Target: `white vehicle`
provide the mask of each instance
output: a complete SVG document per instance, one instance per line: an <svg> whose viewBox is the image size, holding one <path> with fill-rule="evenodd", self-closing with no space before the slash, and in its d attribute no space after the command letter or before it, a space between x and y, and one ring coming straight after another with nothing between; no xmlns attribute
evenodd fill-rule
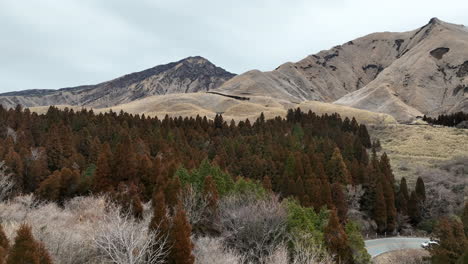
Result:
<svg viewBox="0 0 468 264"><path fill-rule="evenodd" d="M439 243L436 241L432 241L433 240L425 242L424 242L420 245L424 248L427 248L432 245L436 245Z"/></svg>

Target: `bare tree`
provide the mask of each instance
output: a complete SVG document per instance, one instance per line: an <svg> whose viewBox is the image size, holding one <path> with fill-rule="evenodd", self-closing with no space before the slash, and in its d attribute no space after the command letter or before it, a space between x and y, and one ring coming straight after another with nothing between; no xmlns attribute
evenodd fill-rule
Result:
<svg viewBox="0 0 468 264"><path fill-rule="evenodd" d="M196 263L203 264L240 264L244 263L245 257L241 255L234 252L223 245L223 239L219 237L200 237L196 239L195 238L194 243L195 247L193 252L195 256Z"/></svg>
<svg viewBox="0 0 468 264"><path fill-rule="evenodd" d="M111 208L106 216L102 225L97 228L93 241L102 253L103 257L108 263L123 264L163 263L163 260L167 254L166 244L167 240L165 236L159 236L158 231L153 232L149 232L147 223L136 221L130 214L122 214L119 208Z"/></svg>
<svg viewBox="0 0 468 264"><path fill-rule="evenodd" d="M14 181L12 175L12 174L7 172L7 168L4 161L0 161L0 201L2 201L6 199L10 194L14 186Z"/></svg>
<svg viewBox="0 0 468 264"><path fill-rule="evenodd" d="M191 225L194 226L206 220L207 213L206 212L208 208L208 200L206 196L194 190L192 186L188 186L185 190L181 195L181 199L188 219Z"/></svg>
<svg viewBox="0 0 468 264"><path fill-rule="evenodd" d="M226 245L245 255L249 261L259 262L268 254L275 251L283 242L286 237L286 222L287 214L285 209L281 204L276 195L270 194L266 199L259 199L252 194L246 194L244 195L232 195L221 200L220 204L220 208L222 231Z"/></svg>
<svg viewBox="0 0 468 264"><path fill-rule="evenodd" d="M346 198L348 206L348 211L354 210L356 211L360 211L360 201L365 192L361 185L354 185L356 186L351 185L347 185L346 188Z"/></svg>

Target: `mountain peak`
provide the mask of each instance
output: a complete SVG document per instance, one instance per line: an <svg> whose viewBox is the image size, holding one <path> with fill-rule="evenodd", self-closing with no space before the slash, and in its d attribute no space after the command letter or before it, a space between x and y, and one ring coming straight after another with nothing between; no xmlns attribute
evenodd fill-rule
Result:
<svg viewBox="0 0 468 264"><path fill-rule="evenodd" d="M434 17L430 19L429 24L440 24L444 21L442 21L436 17Z"/></svg>

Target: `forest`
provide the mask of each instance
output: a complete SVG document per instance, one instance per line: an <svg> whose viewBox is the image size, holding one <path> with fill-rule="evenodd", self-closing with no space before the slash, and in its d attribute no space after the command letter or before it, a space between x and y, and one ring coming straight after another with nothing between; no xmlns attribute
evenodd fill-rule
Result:
<svg viewBox="0 0 468 264"><path fill-rule="evenodd" d="M13 230L0 226L0 263L196 263L346 263L367 263L371 260L364 247L362 225L353 215L369 220L373 234L392 235L400 233L406 224L416 226L421 222L426 192L424 182L419 177L414 190L409 190L404 177L398 183L394 177L388 156L384 153L378 155L365 125L357 123L355 119L342 118L337 114L318 116L312 112L304 113L299 109L289 110L287 116L266 120L262 114L254 121L228 121L218 114L212 121L205 117L159 118L111 112L96 114L89 110L75 111L50 107L46 114L39 115L21 107L7 110L0 107L0 171L4 176L0 196L10 207L3 205L2 225L11 207L27 208L29 215L48 209L63 217L75 213L84 206L89 206L87 213L80 214L77 226L96 229L88 250L75 258L64 258L66 246L59 249L50 242L52 235L31 224L23 223ZM8 241L6 233L16 232L15 241ZM127 243L116 244L121 236L128 238ZM9 219L21 218L10 213ZM86 219L93 214L94 220Z"/></svg>
<svg viewBox="0 0 468 264"><path fill-rule="evenodd" d="M428 117L424 115L423 117L423 121L425 121L431 124L447 126L452 127L456 126L464 121L468 121L468 114L463 112L456 112L458 113L454 113L445 115L440 115L436 118L434 118ZM464 126L460 128L466 128L466 126Z"/></svg>

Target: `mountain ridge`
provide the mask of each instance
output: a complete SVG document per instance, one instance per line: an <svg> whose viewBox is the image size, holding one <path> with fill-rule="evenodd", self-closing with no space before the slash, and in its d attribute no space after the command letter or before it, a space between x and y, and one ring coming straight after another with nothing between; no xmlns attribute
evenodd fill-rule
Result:
<svg viewBox="0 0 468 264"><path fill-rule="evenodd" d="M145 70L124 75L111 80L94 85L84 85L80 86L63 88L55 90L29 90L0 94L0 103L9 106L16 105L17 103L27 106L32 106L58 104L80 105L94 107L105 107L129 102L147 96L181 92L191 92L206 91L214 88L218 86L235 75L213 64L206 59L200 56L192 56L178 61L156 66Z"/></svg>

